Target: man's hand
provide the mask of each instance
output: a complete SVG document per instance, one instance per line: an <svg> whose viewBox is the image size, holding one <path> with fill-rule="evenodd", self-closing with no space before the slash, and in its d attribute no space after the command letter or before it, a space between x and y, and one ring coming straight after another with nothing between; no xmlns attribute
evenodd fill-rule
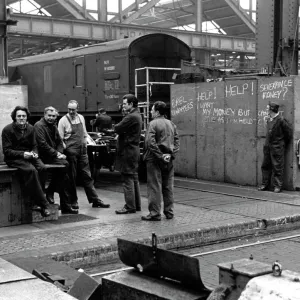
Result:
<svg viewBox="0 0 300 300"><path fill-rule="evenodd" d="M39 158L38 154L33 151L31 151L32 155L32 156L34 159L38 159Z"/></svg>
<svg viewBox="0 0 300 300"><path fill-rule="evenodd" d="M32 152L24 152L24 159L32 159L33 157L33 156Z"/></svg>
<svg viewBox="0 0 300 300"><path fill-rule="evenodd" d="M162 155L164 162L169 163L171 158L171 155L169 154L164 154Z"/></svg>
<svg viewBox="0 0 300 300"><path fill-rule="evenodd" d="M60 159L66 159L66 155L63 154L59 152L57 154L57 158Z"/></svg>

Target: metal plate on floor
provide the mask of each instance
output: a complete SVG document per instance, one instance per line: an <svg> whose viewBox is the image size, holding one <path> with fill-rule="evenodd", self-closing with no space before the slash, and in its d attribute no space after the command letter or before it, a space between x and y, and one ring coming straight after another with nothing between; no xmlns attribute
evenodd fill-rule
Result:
<svg viewBox="0 0 300 300"><path fill-rule="evenodd" d="M153 246L150 246L122 239L118 239L118 249L120 258L123 263L136 269L145 274L155 277L166 277L180 282L186 286L192 287L199 291L207 290L202 282L200 274L200 265L198 259L170 251L157 248L154 254Z"/></svg>

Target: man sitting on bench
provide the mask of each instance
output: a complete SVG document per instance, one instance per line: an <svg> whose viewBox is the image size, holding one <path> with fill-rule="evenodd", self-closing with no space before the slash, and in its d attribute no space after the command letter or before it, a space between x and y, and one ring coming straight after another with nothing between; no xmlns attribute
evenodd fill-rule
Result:
<svg viewBox="0 0 300 300"><path fill-rule="evenodd" d="M30 196L32 203L32 209L40 211L43 217L50 217L49 204L44 194L43 189L46 179L47 174L46 172L46 168L42 161L39 159L33 126L27 123L27 121L30 115L29 111L26 107L20 106L16 106L11 115L13 122L5 127L2 132L2 143L4 156L4 160L9 167L17 168L19 177L23 181L25 188L25 192Z"/></svg>
<svg viewBox="0 0 300 300"><path fill-rule="evenodd" d="M63 143L58 131L56 124L56 120L58 115L58 111L54 107L50 106L45 108L44 113L44 117L34 125L39 154L42 161L46 164L51 164L64 166L65 167L52 170L52 177L46 192L46 197L49 203L54 203L54 192L58 192L60 199L61 214L78 214L78 210L71 207L70 196L69 192L71 187L68 172L69 164L63 152Z"/></svg>

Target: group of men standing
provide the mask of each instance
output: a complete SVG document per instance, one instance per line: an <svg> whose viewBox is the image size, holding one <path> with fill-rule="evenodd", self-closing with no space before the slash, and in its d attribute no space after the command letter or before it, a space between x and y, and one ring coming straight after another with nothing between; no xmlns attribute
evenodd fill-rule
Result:
<svg viewBox="0 0 300 300"><path fill-rule="evenodd" d="M171 121L165 118L167 108L165 103L161 101L156 101L152 107L151 114L153 119L149 124L146 133L143 152L143 158L146 162L147 172L147 190L149 214L141 217L143 221L161 221L161 204L163 201L163 212L167 219L172 219L174 215L173 209L174 203L173 195L174 175L173 161L177 152L179 151L179 139L176 127ZM117 211L116 209L116 214L123 214L134 213L141 210L141 201L138 174L138 169L140 157L140 141L142 126L142 118L138 110L138 100L134 95L128 94L123 97L123 105L124 117L121 122L115 125L115 131L119 135L117 152L116 169L120 171L122 175L125 200L125 206Z"/></svg>
<svg viewBox="0 0 300 300"><path fill-rule="evenodd" d="M89 202L94 207L107 208L111 206L100 200L95 189L89 166L87 152L87 133L83 116L78 113L78 104L76 100L71 100L68 104L68 114L62 117L57 128L56 123L58 112L54 107L48 106L44 111L44 117L33 126L28 123L30 115L29 111L26 107L20 106L15 107L11 115L13 122L5 127L2 132L2 143L4 156L4 160L9 167L13 167L18 169L18 174L26 192L31 199L32 203L32 209L39 211L45 217L50 216L49 204L54 203L53 192L58 192L60 197L61 213L78 214L79 209L76 185L77 171L81 176L84 189ZM47 173L45 164L51 164L62 165L63 167L53 174L52 179L47 189L45 188Z"/></svg>
<svg viewBox="0 0 300 300"><path fill-rule="evenodd" d="M16 168L25 191L32 200L32 209L39 211L45 217L50 216L49 204L54 203L54 192L59 193L61 213L78 214L78 199L76 187L77 172L81 177L83 186L89 202L94 207L107 208L111 206L100 200L95 189L89 166L87 151L87 134L84 117L78 113L79 106L77 100L70 100L68 104L68 113L62 117L56 126L58 112L52 105L44 109L44 117L33 126L28 123L30 115L29 110L24 106L16 106L11 115L13 122L5 127L2 132L2 139L4 159L8 166ZM174 204L173 195L174 173L173 161L179 149L179 138L174 124L169 120L165 118L166 104L161 101L156 101L151 110L152 120L147 129L144 145L144 157L147 167L147 182L149 207L149 214L141 219L147 221L161 221L161 202L164 203L163 212L167 219L172 219L174 215L173 208ZM141 200L138 176L138 169L140 157L140 142L142 127L142 118L138 108L138 100L134 95L128 94L123 97L123 118L121 122L115 125L114 130L118 135L117 155L115 165L122 175L125 204L123 208L116 210L116 214L126 214L141 211ZM47 176L46 164L62 165L54 173L47 189L45 187Z"/></svg>

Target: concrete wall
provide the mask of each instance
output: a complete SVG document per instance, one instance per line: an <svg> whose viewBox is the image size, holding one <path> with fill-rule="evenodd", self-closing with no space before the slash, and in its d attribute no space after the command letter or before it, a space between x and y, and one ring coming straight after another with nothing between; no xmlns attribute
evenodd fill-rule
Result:
<svg viewBox="0 0 300 300"><path fill-rule="evenodd" d="M181 176L224 182L255 186L261 183L261 165L263 157L263 145L265 140L266 108L269 101L276 101L280 106L280 112L294 127L294 141L287 146L285 168L285 188L294 189L300 185L299 172L295 152L296 139L300 139L300 79L297 75L292 77L277 77L240 79L231 79L224 82L188 84L175 85L171 87L171 117L178 128L180 136L181 148L175 164L176 173Z"/></svg>
<svg viewBox="0 0 300 300"><path fill-rule="evenodd" d="M13 85L0 85L0 133L2 133L3 128L8 124L12 122L11 116L10 115L15 106L20 105L28 107L28 97L27 86ZM0 163L3 162L2 139L0 139Z"/></svg>

